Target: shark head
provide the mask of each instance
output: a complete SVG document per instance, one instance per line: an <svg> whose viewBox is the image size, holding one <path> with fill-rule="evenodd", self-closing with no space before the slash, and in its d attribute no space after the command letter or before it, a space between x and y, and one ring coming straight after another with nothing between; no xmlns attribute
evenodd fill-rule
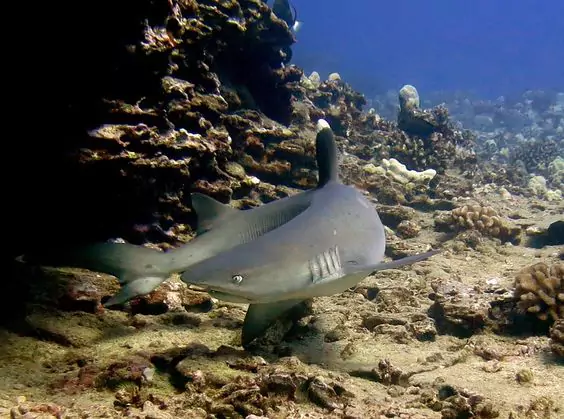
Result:
<svg viewBox="0 0 564 419"><path fill-rule="evenodd" d="M224 254L211 260L201 262L191 267L186 274L192 284L196 284L204 288L212 295L221 300L239 303L248 303L267 302L277 299L280 294L280 285L285 283L290 273L287 266L283 266L275 261L265 261L252 257L236 260L236 251L232 255Z"/></svg>

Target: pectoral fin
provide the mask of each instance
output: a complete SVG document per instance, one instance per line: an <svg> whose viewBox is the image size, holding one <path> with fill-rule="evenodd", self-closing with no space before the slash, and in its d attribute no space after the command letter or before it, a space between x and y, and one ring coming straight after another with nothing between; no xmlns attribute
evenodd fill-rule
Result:
<svg viewBox="0 0 564 419"><path fill-rule="evenodd" d="M285 301L263 304L250 304L246 314L242 330L242 346L244 347L264 333L278 318L282 316L304 300L285 300Z"/></svg>
<svg viewBox="0 0 564 419"><path fill-rule="evenodd" d="M354 268L354 272L366 272L367 275L377 271L389 269L393 269L411 264L427 259L432 256L440 252L439 250L433 250L428 252L427 252L402 258L391 262L375 264L376 265L357 266Z"/></svg>

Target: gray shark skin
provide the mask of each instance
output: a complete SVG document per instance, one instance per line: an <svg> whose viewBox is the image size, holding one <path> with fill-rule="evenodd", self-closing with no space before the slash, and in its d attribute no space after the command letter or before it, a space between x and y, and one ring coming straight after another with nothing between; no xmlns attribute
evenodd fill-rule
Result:
<svg viewBox="0 0 564 419"><path fill-rule="evenodd" d="M106 273L117 277L122 287L119 292L103 305L108 306L122 304L133 298L148 294L173 274L182 272L192 264L203 260L233 247L253 240L265 233L282 225L303 211L310 205L311 190L296 195L280 199L253 209L238 210L200 193L191 194L192 205L198 216L197 236L181 247L164 252L126 243L97 243L64 251L53 259L46 258L45 265L72 266Z"/></svg>
<svg viewBox="0 0 564 419"><path fill-rule="evenodd" d="M290 4L289 0L274 0L272 6L272 10L275 15L280 19L286 22L288 26L292 31L297 32L301 26L301 22L298 21L297 11L295 7Z"/></svg>
<svg viewBox="0 0 564 419"><path fill-rule="evenodd" d="M243 327L242 341L243 347L262 334L274 320L300 302L313 297L333 295L344 291L375 271L398 267L426 259L437 252L433 251L382 264L386 242L384 227L375 209L356 188L340 183L338 178L337 151L333 133L325 121L319 120L316 144L318 160L324 163L319 169L319 187L313 191L310 206L291 220L252 241L239 245L190 266L181 276L184 281L204 287L217 298L233 302L250 303Z"/></svg>

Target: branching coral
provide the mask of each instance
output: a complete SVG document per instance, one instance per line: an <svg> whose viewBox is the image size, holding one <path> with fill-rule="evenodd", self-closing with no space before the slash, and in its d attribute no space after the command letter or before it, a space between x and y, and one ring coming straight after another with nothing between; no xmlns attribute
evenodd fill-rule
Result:
<svg viewBox="0 0 564 419"><path fill-rule="evenodd" d="M535 315L542 321L551 320L555 321L564 318L564 263L556 263L549 267L546 263L540 262L525 268L518 273L515 280L515 289L514 293L515 297L519 299L518 307L525 312Z"/></svg>

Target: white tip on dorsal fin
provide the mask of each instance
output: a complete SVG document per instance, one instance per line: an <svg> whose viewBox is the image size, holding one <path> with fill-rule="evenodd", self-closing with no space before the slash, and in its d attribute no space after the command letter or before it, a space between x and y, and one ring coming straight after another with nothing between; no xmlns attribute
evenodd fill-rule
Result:
<svg viewBox="0 0 564 419"><path fill-rule="evenodd" d="M316 129L317 129L316 140L316 157L319 177L318 188L322 187L330 181L338 182L339 178L338 173L338 152L334 134L328 122L323 119L318 119Z"/></svg>
<svg viewBox="0 0 564 419"><path fill-rule="evenodd" d="M330 126L328 122L324 119L319 119L316 126L316 132L318 133L324 129L327 128L331 129L330 128Z"/></svg>
<svg viewBox="0 0 564 419"><path fill-rule="evenodd" d="M215 221L224 217L231 213L235 213L237 210L210 197L199 193L192 193L191 196L192 206L197 215L198 221L197 233L200 234L213 228L213 225Z"/></svg>

